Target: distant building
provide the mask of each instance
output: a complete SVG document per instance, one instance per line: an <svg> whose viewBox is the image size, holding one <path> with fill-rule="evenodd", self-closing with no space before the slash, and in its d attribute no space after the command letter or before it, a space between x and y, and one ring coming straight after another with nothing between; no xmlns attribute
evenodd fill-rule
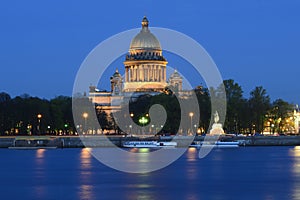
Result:
<svg viewBox="0 0 300 200"><path fill-rule="evenodd" d="M295 134L299 134L300 117L300 111L298 105L296 105L294 111L293 115L294 123Z"/></svg>
<svg viewBox="0 0 300 200"><path fill-rule="evenodd" d="M182 96L185 97L191 92L182 93L182 85L183 79L176 69L174 72L169 78L167 83L166 70L167 60L163 55L161 46L159 41L150 31L148 27L149 23L148 19L145 16L142 21L142 27L140 31L132 40L130 45L128 54L126 55L124 63L125 71L124 77L123 78L117 69L110 79L111 87L111 91L100 91L94 86L90 86L89 95L89 99L96 104L97 109L101 109L109 113L120 109L120 104L123 100L123 98L130 97L134 93L135 97L145 94L155 95L164 92L165 88L168 86L177 92L181 92Z"/></svg>

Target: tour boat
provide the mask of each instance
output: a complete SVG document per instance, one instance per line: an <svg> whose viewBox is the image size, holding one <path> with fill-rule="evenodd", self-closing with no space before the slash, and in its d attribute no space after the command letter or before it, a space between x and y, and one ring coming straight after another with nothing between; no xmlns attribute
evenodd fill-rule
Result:
<svg viewBox="0 0 300 200"><path fill-rule="evenodd" d="M223 141L219 141L213 142L207 141L203 142L205 141L197 141L199 142L194 142L190 145L188 146L193 147L199 148L202 147L214 147L221 148L225 147L223 148L230 147L239 147L240 143L237 141L231 141L227 142Z"/></svg>
<svg viewBox="0 0 300 200"><path fill-rule="evenodd" d="M171 147L175 147L177 146L177 142L166 142L150 141L128 141L123 143L123 147L130 148L156 148Z"/></svg>
<svg viewBox="0 0 300 200"><path fill-rule="evenodd" d="M48 146L50 147L44 146L11 146L13 147L8 147L9 149L18 150L30 150L45 149L55 149L58 147L56 146Z"/></svg>

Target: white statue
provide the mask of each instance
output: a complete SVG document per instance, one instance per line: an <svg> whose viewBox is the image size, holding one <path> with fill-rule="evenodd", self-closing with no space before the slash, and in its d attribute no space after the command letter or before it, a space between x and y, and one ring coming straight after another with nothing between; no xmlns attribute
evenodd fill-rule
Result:
<svg viewBox="0 0 300 200"><path fill-rule="evenodd" d="M212 129L211 129L209 134L212 135L222 135L224 134L224 130L223 130L221 122L220 124L219 121L220 120L218 112L216 111L214 114L214 124L212 125Z"/></svg>
<svg viewBox="0 0 300 200"><path fill-rule="evenodd" d="M217 110L214 115L214 122L217 123L219 122L219 116Z"/></svg>

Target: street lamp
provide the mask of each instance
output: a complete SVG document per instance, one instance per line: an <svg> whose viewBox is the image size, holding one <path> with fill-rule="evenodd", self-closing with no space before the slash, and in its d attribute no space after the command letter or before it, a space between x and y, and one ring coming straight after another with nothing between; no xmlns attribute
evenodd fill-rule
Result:
<svg viewBox="0 0 300 200"><path fill-rule="evenodd" d="M132 135L132 125L129 125L130 131L130 135Z"/></svg>
<svg viewBox="0 0 300 200"><path fill-rule="evenodd" d="M194 113L192 112L190 112L189 115L191 119L190 122L190 130L192 134L193 127L192 123L193 125L193 120L192 120Z"/></svg>
<svg viewBox="0 0 300 200"><path fill-rule="evenodd" d="M275 131L274 128L275 125L273 124L271 124L272 129L272 133L273 135Z"/></svg>
<svg viewBox="0 0 300 200"><path fill-rule="evenodd" d="M83 116L84 120L84 130L86 131L87 122L88 114L87 112L84 112L82 116Z"/></svg>
<svg viewBox="0 0 300 200"><path fill-rule="evenodd" d="M142 124L143 129L144 127L144 125L148 123L149 119L148 121L148 118L147 118L143 116L144 117L142 117L139 119L139 123Z"/></svg>
<svg viewBox="0 0 300 200"><path fill-rule="evenodd" d="M40 133L40 127L42 115L40 114L37 115L38 120L38 124L37 129L39 135Z"/></svg>

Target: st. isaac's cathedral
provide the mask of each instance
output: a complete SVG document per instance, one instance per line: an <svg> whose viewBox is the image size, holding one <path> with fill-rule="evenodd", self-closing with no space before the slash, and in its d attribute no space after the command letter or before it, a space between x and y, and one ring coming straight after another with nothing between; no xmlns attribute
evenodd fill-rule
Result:
<svg viewBox="0 0 300 200"><path fill-rule="evenodd" d="M101 91L96 88L96 86L90 86L89 95L90 100L97 105L98 109L101 109L107 112L113 112L119 110L120 106L118 102L122 102L123 98L129 97L132 98L145 94L155 95L164 92L166 87L170 87L174 90L182 94L187 93L182 91L182 84L183 78L175 69L167 81L166 65L167 66L167 60L163 55L162 49L159 40L151 32L148 27L149 23L148 19L144 17L141 23L142 27L140 31L132 40L130 44L129 51L125 58L124 64L125 70L125 75L123 76L119 73L117 69L110 79L111 87L111 91Z"/></svg>

